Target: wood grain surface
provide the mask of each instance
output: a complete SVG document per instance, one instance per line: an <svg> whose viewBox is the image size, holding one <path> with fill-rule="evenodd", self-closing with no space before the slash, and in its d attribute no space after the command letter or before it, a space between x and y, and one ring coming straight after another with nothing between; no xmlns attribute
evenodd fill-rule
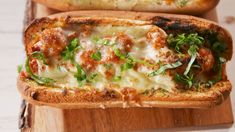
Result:
<svg viewBox="0 0 235 132"><path fill-rule="evenodd" d="M187 127L191 127L187 130L189 130L194 127L199 126L212 126L217 125L225 127L229 127L233 122L233 115L231 107L231 102L229 97L222 105L209 109L177 109L155 108L119 108L97 109L73 109L67 110L49 107L47 106L36 106L28 104L27 103L25 112L29 112L25 122L31 122L24 124L28 124L22 127L23 132L31 131L36 132L75 132L80 131L84 132L88 131L88 132L92 131L103 132L131 130L141 130L161 128L170 128ZM29 2L28 1L25 20L25 25L27 25L30 21L36 17L40 17L55 13L56 11L51 10L39 5ZM202 16L212 20L217 21L216 12L214 10Z"/></svg>

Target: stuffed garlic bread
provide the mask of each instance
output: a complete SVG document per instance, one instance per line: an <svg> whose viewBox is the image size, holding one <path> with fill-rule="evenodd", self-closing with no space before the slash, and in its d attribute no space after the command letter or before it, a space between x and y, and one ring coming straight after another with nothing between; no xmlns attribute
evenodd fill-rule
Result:
<svg viewBox="0 0 235 132"><path fill-rule="evenodd" d="M118 10L135 11L162 12L169 13L173 13L194 14L201 14L213 8L218 4L219 0L34 0L34 1L45 5L53 9L55 9L61 11L65 11L86 10Z"/></svg>
<svg viewBox="0 0 235 132"><path fill-rule="evenodd" d="M37 19L26 29L24 39L26 49L27 57L19 76L18 83L18 88L23 97L30 102L68 108L83 107L133 107L137 106L146 107L209 107L221 103L229 94L231 90L231 83L228 81L225 70L225 63L231 59L232 51L232 41L228 32L216 24L212 22L190 16L142 13L138 15L130 12L128 16L119 16L119 18L105 16L87 17L86 15L76 16L71 13L60 14L52 17Z"/></svg>

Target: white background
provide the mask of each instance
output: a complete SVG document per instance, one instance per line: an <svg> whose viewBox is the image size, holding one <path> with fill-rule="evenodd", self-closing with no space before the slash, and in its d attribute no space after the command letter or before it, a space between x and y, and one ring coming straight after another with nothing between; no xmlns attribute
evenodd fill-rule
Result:
<svg viewBox="0 0 235 132"><path fill-rule="evenodd" d="M0 132L14 132L19 131L17 127L18 123L18 118L19 108L21 100L19 95L16 89L17 65L23 63L24 51L22 41L22 29L23 21L25 6L25 0L0 0ZM235 41L235 22L232 24L227 24L224 22L226 16L235 16L235 0L221 0L221 1L218 7L219 23L226 28L231 32ZM235 57L228 65L228 74L229 78L235 87L235 68ZM231 131L229 132L235 131L235 124L230 128L218 128L209 127L210 131ZM232 93L232 98L233 108L235 105L235 90ZM233 109L234 114L235 114L235 110ZM209 131L208 130L203 131Z"/></svg>

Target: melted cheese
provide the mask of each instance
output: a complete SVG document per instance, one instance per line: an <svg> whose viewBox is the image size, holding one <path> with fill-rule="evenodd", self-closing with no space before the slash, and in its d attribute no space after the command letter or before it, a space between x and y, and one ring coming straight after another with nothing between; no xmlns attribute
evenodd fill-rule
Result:
<svg viewBox="0 0 235 132"><path fill-rule="evenodd" d="M166 33L162 30L155 26L150 25L140 26L121 26L103 25L99 26L93 27L91 35L87 37L78 36L79 41L82 48L77 51L75 57L75 61L81 66L84 62L81 58L82 53L89 50L100 51L102 58L101 62L103 60L106 64L105 60L111 56L112 50L112 46L98 44L92 40L92 37L97 36L101 39L108 37L111 43L115 45L120 49L124 49L122 45L118 43L117 39L119 34L125 34L129 38L133 44L129 53L127 53L136 59L140 60L145 59L150 60L155 63L162 61L167 61L165 58L160 56L160 54L164 54L171 50L165 46L159 49L158 50L154 48L153 43L157 40L159 36L166 36ZM139 91L141 91L154 88L155 89L161 88L171 92L175 86L174 82L171 76L167 75L159 75L152 77L150 77L147 75L155 70L146 66L142 65L136 70L132 69L121 71L120 67L123 62L106 62L112 64L111 68L114 69L113 77L117 76L121 76L120 80L114 81L111 79L107 79L105 73L107 70L103 64L104 63L95 65L97 67L92 71L85 71L88 78L92 73L97 73L97 77L93 82L85 83L83 88L87 88L86 86L90 86L95 89L102 90L108 86L108 85L113 84L119 88L123 88L128 87L135 88ZM73 66L68 64L57 68L50 68L46 66L45 70L40 69L38 73L39 76L51 78L57 82L53 85L64 88L66 87L73 88L78 88L78 83L74 75L76 72L76 68ZM147 41L146 35L151 29L157 29L156 32L153 32L154 40L150 41ZM70 63L68 60L62 63Z"/></svg>
<svg viewBox="0 0 235 132"><path fill-rule="evenodd" d="M138 0L117 0L117 8L123 10L132 10L133 6L134 8L135 6L138 2Z"/></svg>
<svg viewBox="0 0 235 132"><path fill-rule="evenodd" d="M130 10L147 10L151 11L156 10L156 7L161 8L161 6L165 8L169 7L167 6L180 7L185 7L180 5L188 5L197 4L202 1L198 0L65 0L65 4L71 5L70 4L79 6L79 8L84 9L94 9L95 6L95 9L111 9Z"/></svg>

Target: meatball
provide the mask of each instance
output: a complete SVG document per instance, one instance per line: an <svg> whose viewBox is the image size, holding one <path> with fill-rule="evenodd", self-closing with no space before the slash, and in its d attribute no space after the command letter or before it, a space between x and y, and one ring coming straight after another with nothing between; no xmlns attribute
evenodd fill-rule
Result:
<svg viewBox="0 0 235 132"><path fill-rule="evenodd" d="M117 36L117 40L121 46L122 48L123 46L124 52L129 52L131 49L133 45L132 39L128 36L125 34L120 34Z"/></svg>
<svg viewBox="0 0 235 132"><path fill-rule="evenodd" d="M50 29L45 29L41 34L40 41L37 43L32 47L32 50L40 51L47 57L52 57L60 55L61 53L67 45L67 39L62 29L60 28L54 28Z"/></svg>
<svg viewBox="0 0 235 132"><path fill-rule="evenodd" d="M152 43L153 48L157 49L158 50L164 47L165 45L166 47L166 41L165 34L161 32L158 28L152 28L146 35L147 41L151 43Z"/></svg>
<svg viewBox="0 0 235 132"><path fill-rule="evenodd" d="M197 59L197 61L200 65L203 71L208 71L212 69L215 62L214 56L213 55L211 51L212 50L210 50L206 48L200 48L198 53L199 55Z"/></svg>
<svg viewBox="0 0 235 132"><path fill-rule="evenodd" d="M82 67L84 67L87 71L91 71L95 69L98 64L99 63L90 57L91 55L92 54L96 52L93 50L89 50L87 51L82 52L82 53L80 57L82 61Z"/></svg>

